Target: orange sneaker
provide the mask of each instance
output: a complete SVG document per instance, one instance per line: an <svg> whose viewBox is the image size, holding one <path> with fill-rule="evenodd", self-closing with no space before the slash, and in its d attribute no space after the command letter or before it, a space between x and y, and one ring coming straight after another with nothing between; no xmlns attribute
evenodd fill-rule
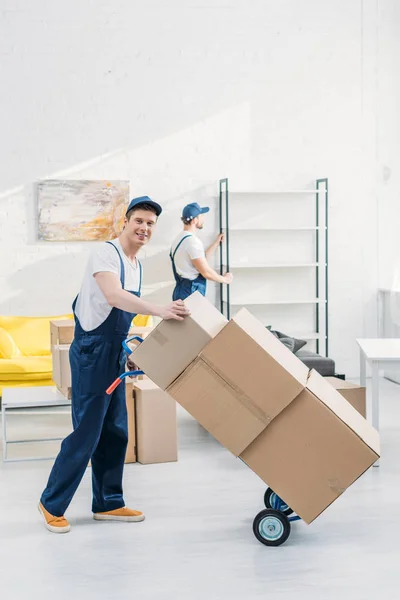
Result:
<svg viewBox="0 0 400 600"><path fill-rule="evenodd" d="M45 525L48 530L53 533L65 533L69 532L71 528L69 523L64 516L58 517L51 515L44 507L40 501L38 509L42 516L45 522Z"/></svg>
<svg viewBox="0 0 400 600"><path fill-rule="evenodd" d="M133 522L137 522L142 521L146 518L143 513L139 511L130 509L126 507L122 507L111 511L96 513L93 514L93 518L96 520L118 521Z"/></svg>

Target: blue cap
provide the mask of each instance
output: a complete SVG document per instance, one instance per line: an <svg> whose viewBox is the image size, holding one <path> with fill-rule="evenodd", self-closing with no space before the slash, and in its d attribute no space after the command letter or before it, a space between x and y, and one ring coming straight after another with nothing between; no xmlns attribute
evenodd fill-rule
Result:
<svg viewBox="0 0 400 600"><path fill-rule="evenodd" d="M127 209L126 214L131 210L137 206L137 205L145 203L151 206L155 209L157 217L162 213L162 207L157 203L150 199L151 198L147 196L143 196L141 197L135 198L131 200Z"/></svg>
<svg viewBox="0 0 400 600"><path fill-rule="evenodd" d="M198 216L199 214L203 214L209 212L209 207L200 207L198 203L190 203L183 208L182 214L182 218L187 219L194 218Z"/></svg>

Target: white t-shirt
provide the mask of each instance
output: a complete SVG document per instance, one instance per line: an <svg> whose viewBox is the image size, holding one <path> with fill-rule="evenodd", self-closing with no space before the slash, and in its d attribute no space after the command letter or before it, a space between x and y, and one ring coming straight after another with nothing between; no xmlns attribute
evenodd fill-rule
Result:
<svg viewBox="0 0 400 600"><path fill-rule="evenodd" d="M181 231L174 240L171 247L171 254L173 255L175 250L180 242L185 236L189 235L180 245L176 252L174 259L175 267L179 275L185 279L194 280L200 274L192 264L192 260L205 257L205 253L204 246L201 240L193 234L190 234L186 231Z"/></svg>
<svg viewBox="0 0 400 600"><path fill-rule="evenodd" d="M91 331L103 323L109 315L112 309L96 281L94 274L101 272L109 272L114 273L120 278L121 267L120 263L120 259L116 250L110 243L105 243L93 252L88 261L75 309L75 313L82 327L85 331ZM124 265L125 276L124 289L130 291L139 291L140 283L140 267L138 261L131 262L124 253L118 239L111 241L119 251Z"/></svg>

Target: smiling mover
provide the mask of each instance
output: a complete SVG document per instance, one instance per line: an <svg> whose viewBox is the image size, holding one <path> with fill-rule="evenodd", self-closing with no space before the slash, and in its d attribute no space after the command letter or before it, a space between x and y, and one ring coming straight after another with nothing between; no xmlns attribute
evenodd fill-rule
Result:
<svg viewBox="0 0 400 600"><path fill-rule="evenodd" d="M54 533L67 533L71 528L64 515L91 459L92 467L92 512L95 520L143 521L144 513L126 507L123 496L122 479L128 436L124 385L119 385L110 396L104 391L125 369L125 356L121 344L128 334L132 320L136 314L154 315L166 319L182 320L189 312L181 300L160 307L140 299L142 279L142 266L137 257L138 252L150 239L163 208L158 204L145 196L131 200L126 213L123 230L118 239L101 244L89 259L80 291L73 304L75 323L75 334L70 349L72 388L72 410L73 432L64 439L39 504L39 510L43 517L47 529Z"/></svg>

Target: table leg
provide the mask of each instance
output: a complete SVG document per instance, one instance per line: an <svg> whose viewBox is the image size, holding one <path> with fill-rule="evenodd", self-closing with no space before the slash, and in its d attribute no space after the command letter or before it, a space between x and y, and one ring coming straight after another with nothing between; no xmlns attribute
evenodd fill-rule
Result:
<svg viewBox="0 0 400 600"><path fill-rule="evenodd" d="M6 410L3 402L2 404L2 412L1 410L2 418L2 446L3 462L7 460L7 447L6 426Z"/></svg>
<svg viewBox="0 0 400 600"><path fill-rule="evenodd" d="M360 384L362 387L366 387L366 357L362 349L360 347Z"/></svg>
<svg viewBox="0 0 400 600"><path fill-rule="evenodd" d="M379 432L379 362L373 361L372 364L372 424L375 429ZM379 459L374 465L375 467L379 467Z"/></svg>

